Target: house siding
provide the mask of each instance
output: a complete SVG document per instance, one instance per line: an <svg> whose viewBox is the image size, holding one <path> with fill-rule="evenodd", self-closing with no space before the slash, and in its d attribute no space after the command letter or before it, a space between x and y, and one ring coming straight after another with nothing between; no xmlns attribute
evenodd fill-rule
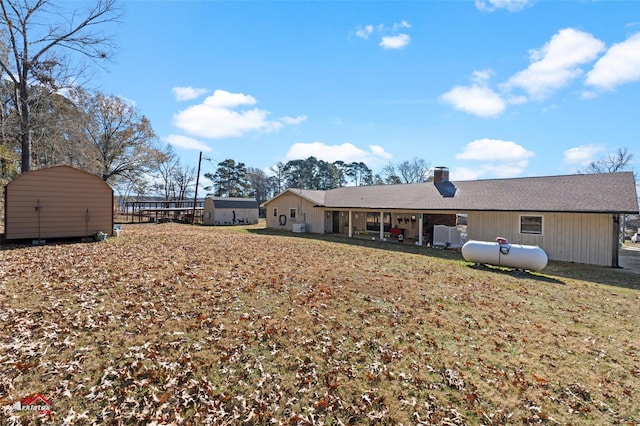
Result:
<svg viewBox="0 0 640 426"><path fill-rule="evenodd" d="M394 215L423 214L423 235L429 240L433 235L433 225L455 223L455 214L464 213L468 215L467 235L472 239L493 241L500 235L515 243L539 246L545 250L550 259L580 263L611 266L617 266L619 255L614 222L621 214L638 214L635 178L632 172L600 173L448 182L450 191L441 191L444 186L426 182L409 184L342 187L324 191L317 190L289 189L263 204L267 209L267 226L271 228L284 228L272 214L274 206L286 217L290 208L298 208L297 221L306 223L309 232L348 232L348 212L352 211L351 230L357 233L366 228L366 212L390 212ZM544 217L542 235L520 233L520 216L525 213ZM410 222L406 227L408 237L416 237L416 224ZM525 224L531 232L538 230L538 222L533 220ZM286 229L292 229L288 219Z"/></svg>
<svg viewBox="0 0 640 426"><path fill-rule="evenodd" d="M540 247L546 252L549 259L563 261L608 266L612 264L613 241L612 232L612 214L578 213L506 212L468 212L468 233L469 239L484 241L494 241L496 237L505 237L512 243L527 245L535 245ZM539 215L543 217L543 235L521 234L519 229L520 215Z"/></svg>
<svg viewBox="0 0 640 426"><path fill-rule="evenodd" d="M266 212L266 225L268 228L281 229L292 231L293 227L293 223L305 223L306 232L320 233L324 233L324 210L320 208L316 208L313 203L297 195L289 193L285 193L280 196L265 204ZM284 214L287 218L285 226L280 226L279 217ZM296 212L295 220L290 218L290 210L295 208ZM277 208L277 216L273 215L273 208Z"/></svg>
<svg viewBox="0 0 640 426"><path fill-rule="evenodd" d="M60 238L89 236L99 231L112 235L113 229L113 190L98 177L66 166L57 167L24 173L6 186L5 238L9 240L40 238ZM39 204L41 210L39 214L35 207Z"/></svg>

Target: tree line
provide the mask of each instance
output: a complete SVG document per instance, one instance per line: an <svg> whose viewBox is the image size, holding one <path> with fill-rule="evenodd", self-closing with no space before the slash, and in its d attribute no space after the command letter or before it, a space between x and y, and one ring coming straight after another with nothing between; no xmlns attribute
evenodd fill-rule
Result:
<svg viewBox="0 0 640 426"><path fill-rule="evenodd" d="M340 160L329 162L311 156L305 159L298 159L277 163L266 171L255 167L247 167L244 163L229 159L217 163L215 172L208 172L203 175L212 185L206 188L215 196L228 197L253 197L261 203L289 188L320 190L328 190L349 185L356 186L424 182L430 179L430 166L426 161L418 158L408 161L387 164L383 169L381 174L376 174L363 162L345 162Z"/></svg>

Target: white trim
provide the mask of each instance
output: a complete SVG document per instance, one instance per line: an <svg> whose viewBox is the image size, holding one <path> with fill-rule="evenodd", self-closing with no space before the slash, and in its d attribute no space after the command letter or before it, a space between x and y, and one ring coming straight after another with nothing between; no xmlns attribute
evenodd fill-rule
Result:
<svg viewBox="0 0 640 426"><path fill-rule="evenodd" d="M544 215L540 214L521 214L519 215L518 226L518 233L522 235L538 235L543 236L544 234ZM541 220L541 229L539 233L537 232L522 232L522 218L525 217L529 217L540 218Z"/></svg>

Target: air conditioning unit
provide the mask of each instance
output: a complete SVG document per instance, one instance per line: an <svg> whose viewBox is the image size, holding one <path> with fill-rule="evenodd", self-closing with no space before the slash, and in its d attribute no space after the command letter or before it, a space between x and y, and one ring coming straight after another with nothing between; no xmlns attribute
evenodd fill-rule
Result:
<svg viewBox="0 0 640 426"><path fill-rule="evenodd" d="M305 223L296 223L292 224L292 231L295 233L304 233L306 232L306 228Z"/></svg>

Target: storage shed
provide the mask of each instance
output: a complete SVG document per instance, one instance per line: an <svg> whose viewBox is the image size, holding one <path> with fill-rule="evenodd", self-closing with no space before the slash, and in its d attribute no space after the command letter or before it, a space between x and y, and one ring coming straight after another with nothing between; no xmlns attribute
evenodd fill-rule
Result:
<svg viewBox="0 0 640 426"><path fill-rule="evenodd" d="M203 221L203 225L227 225L254 224L258 223L259 207L258 202L253 198L212 197L207 197L204 204Z"/></svg>
<svg viewBox="0 0 640 426"><path fill-rule="evenodd" d="M100 231L110 235L113 231L113 191L110 186L97 176L76 169L69 166L58 166L24 173L5 186L5 240L70 238L91 236Z"/></svg>

